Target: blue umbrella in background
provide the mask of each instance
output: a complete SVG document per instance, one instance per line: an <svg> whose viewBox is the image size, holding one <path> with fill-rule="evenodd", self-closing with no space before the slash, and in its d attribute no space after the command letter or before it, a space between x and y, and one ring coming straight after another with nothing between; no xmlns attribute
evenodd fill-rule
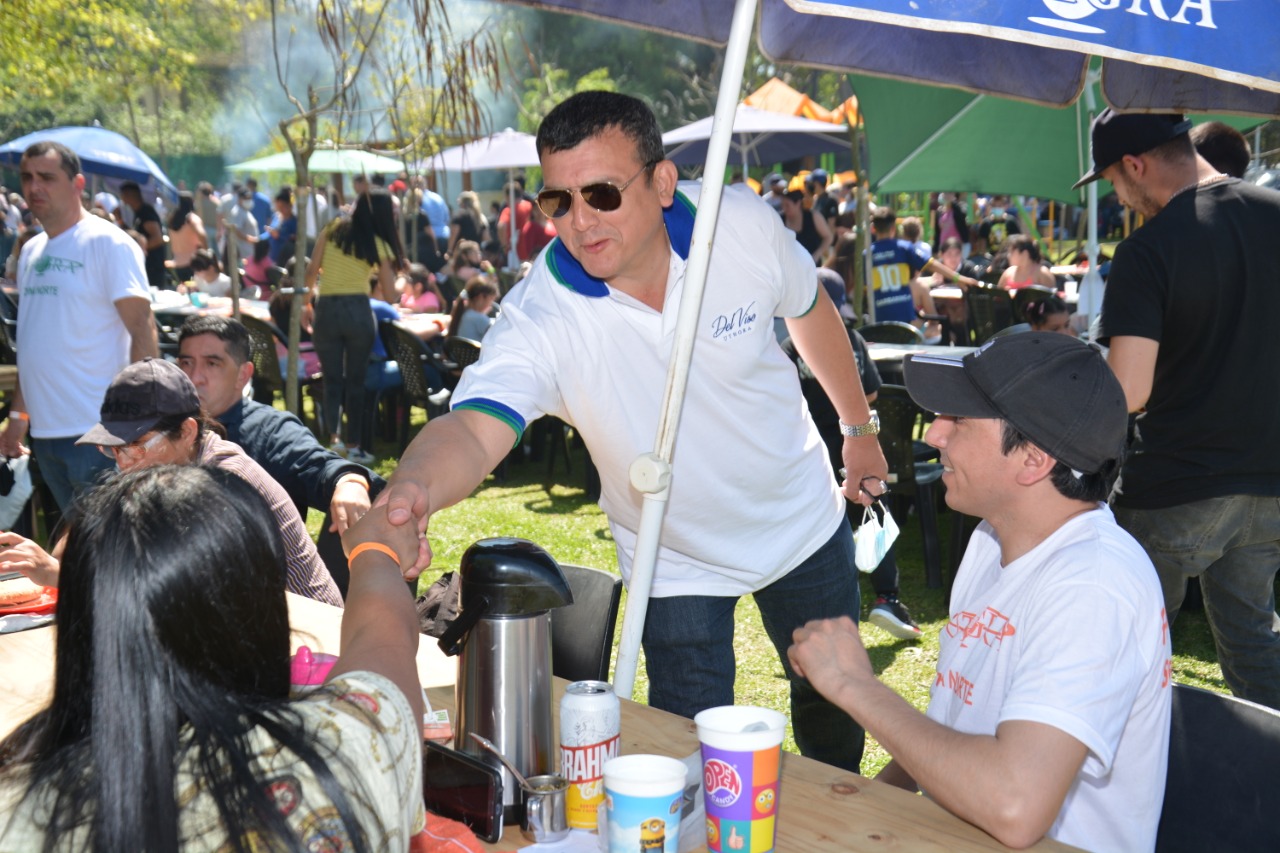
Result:
<svg viewBox="0 0 1280 853"><path fill-rule="evenodd" d="M0 146L0 163L17 168L26 149L34 143L47 140L64 144L80 157L82 174L108 179L114 184L128 180L138 183L145 195L164 195L171 201L176 200L178 192L160 167L144 152L123 135L100 127L61 127L31 133Z"/></svg>
<svg viewBox="0 0 1280 853"><path fill-rule="evenodd" d="M1106 101L1121 111L1232 113L1270 118L1280 114L1280 0L1026 0L1016 3L992 3L987 0L598 0L506 0L525 5L586 16L725 46L725 59L676 331L676 339L655 449L631 466L631 483L645 495L615 675L616 693L630 697L670 480L670 460L684 394L698 316L751 31L757 21L761 50L770 60L947 86L1062 107L1083 96L1089 114L1098 108L1087 86L1091 56L1103 57L1099 86ZM1091 270L1096 270L1096 220L1090 220ZM1088 187L1090 202L1096 204L1096 182Z"/></svg>
<svg viewBox="0 0 1280 853"><path fill-rule="evenodd" d="M732 145L733 155L742 162L744 176L749 165L764 165L814 154L848 150L848 129L845 125L771 112L741 104L735 110ZM667 158L680 165L702 164L705 160L715 116L699 120L663 134L663 143L668 149Z"/></svg>

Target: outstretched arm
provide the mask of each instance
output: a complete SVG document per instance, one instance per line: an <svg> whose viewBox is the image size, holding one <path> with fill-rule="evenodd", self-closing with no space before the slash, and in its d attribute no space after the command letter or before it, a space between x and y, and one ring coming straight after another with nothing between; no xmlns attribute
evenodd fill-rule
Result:
<svg viewBox="0 0 1280 853"><path fill-rule="evenodd" d="M391 525L410 525L415 532L425 533L430 515L467 497L498 464L511 449L516 437L510 427L496 418L480 412L464 409L430 420L407 449L388 485L375 502L375 508L386 506ZM431 562L431 551L426 537L421 539L417 561L401 565L407 579L416 578Z"/></svg>
<svg viewBox="0 0 1280 853"><path fill-rule="evenodd" d="M329 676L330 680L344 673L361 670L374 672L389 678L405 694L417 720L421 720L424 708L415 659L419 642L418 620L413 598L402 580L400 566L414 559L417 553L416 534L411 528L389 524L384 510L372 510L344 535L343 544L349 553L364 542L385 544L398 554L398 560L380 550L362 549L350 563L350 580L341 629L341 654Z"/></svg>

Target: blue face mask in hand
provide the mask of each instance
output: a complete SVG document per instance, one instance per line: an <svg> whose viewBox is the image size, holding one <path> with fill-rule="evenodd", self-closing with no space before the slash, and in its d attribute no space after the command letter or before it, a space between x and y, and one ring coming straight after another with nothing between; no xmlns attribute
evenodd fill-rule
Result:
<svg viewBox="0 0 1280 853"><path fill-rule="evenodd" d="M888 509L879 502L874 502L865 509L862 522L855 534L855 564L861 571L869 573L877 568L898 536L899 528Z"/></svg>

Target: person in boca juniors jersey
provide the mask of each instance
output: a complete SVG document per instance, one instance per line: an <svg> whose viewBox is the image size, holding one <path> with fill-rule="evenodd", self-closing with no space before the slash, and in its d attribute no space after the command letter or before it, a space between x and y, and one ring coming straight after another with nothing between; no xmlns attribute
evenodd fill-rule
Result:
<svg viewBox="0 0 1280 853"><path fill-rule="evenodd" d="M945 280L966 287L976 285L976 280L960 274L934 258L928 257L910 243L897 237L897 213L892 208L882 208L873 216L872 223L875 239L869 249L872 265L871 297L875 322L904 322L924 329L927 343L940 340L941 330L936 321L927 321L920 315L936 315L936 309L927 284L918 277L925 273L940 272Z"/></svg>

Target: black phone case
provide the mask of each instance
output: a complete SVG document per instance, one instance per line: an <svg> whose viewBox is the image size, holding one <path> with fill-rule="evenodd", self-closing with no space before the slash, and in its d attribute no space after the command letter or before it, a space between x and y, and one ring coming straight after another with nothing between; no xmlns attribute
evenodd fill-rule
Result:
<svg viewBox="0 0 1280 853"><path fill-rule="evenodd" d="M494 843L500 840L503 830L503 791L502 774L499 769L473 756L430 741L424 741L424 798L427 809L435 814L464 823L484 841ZM458 790L458 786L447 784L456 779L458 773L469 773L471 778L483 778L487 788L482 801L479 797L468 803L469 809L456 808L456 798L444 798L442 792Z"/></svg>

